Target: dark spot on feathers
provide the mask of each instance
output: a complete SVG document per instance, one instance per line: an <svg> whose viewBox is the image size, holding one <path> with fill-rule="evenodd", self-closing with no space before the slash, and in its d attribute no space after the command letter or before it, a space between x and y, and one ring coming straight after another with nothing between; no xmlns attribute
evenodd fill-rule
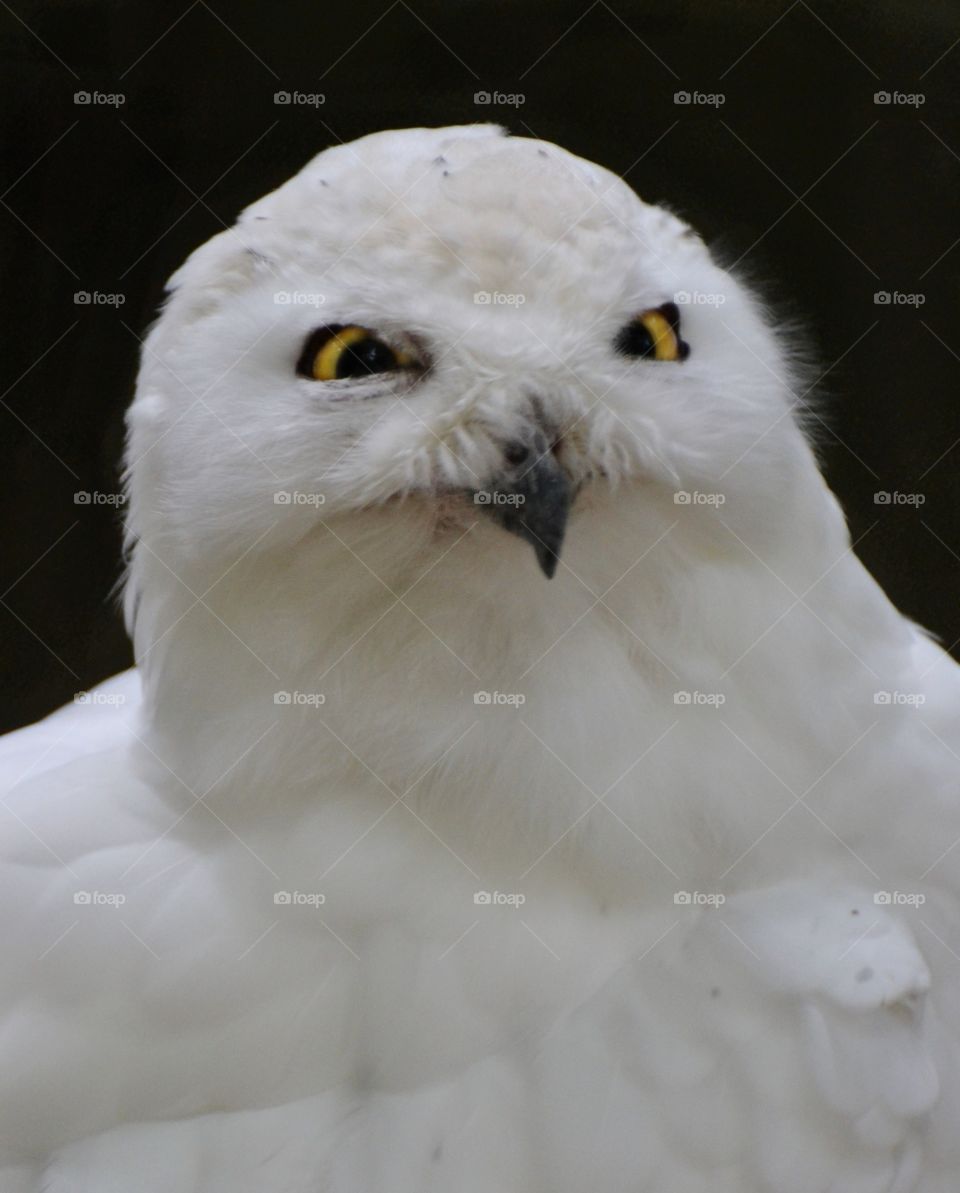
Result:
<svg viewBox="0 0 960 1193"><path fill-rule="evenodd" d="M720 996L721 992L720 987L713 987L710 991L711 998L716 998Z"/></svg>
<svg viewBox="0 0 960 1193"><path fill-rule="evenodd" d="M435 1163L439 1162L443 1154L443 1147L442 1143L438 1143L433 1150L431 1157L432 1162Z"/></svg>
<svg viewBox="0 0 960 1193"><path fill-rule="evenodd" d="M548 156L546 151L538 148L537 151L538 155L544 157Z"/></svg>
<svg viewBox="0 0 960 1193"><path fill-rule="evenodd" d="M872 979L874 975L874 970L870 967L863 967L856 975L856 981L860 983L868 981Z"/></svg>
<svg viewBox="0 0 960 1193"><path fill-rule="evenodd" d="M433 164L438 165L444 165L448 164L446 159L442 154L433 159Z"/></svg>
<svg viewBox="0 0 960 1193"><path fill-rule="evenodd" d="M859 909L853 909L852 908L851 913L852 916L856 916L860 914Z"/></svg>

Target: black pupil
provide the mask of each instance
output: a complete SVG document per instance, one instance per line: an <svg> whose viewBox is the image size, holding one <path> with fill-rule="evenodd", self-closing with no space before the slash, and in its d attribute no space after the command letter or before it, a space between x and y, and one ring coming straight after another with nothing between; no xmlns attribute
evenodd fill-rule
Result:
<svg viewBox="0 0 960 1193"><path fill-rule="evenodd" d="M617 337L615 344L616 350L625 355L639 357L645 357L653 355L655 351L655 342L653 337L640 320L635 320L623 328Z"/></svg>
<svg viewBox="0 0 960 1193"><path fill-rule="evenodd" d="M381 341L373 337L367 337L346 347L338 358L336 368L336 379L343 379L364 376L389 370L394 367L396 362L393 351Z"/></svg>

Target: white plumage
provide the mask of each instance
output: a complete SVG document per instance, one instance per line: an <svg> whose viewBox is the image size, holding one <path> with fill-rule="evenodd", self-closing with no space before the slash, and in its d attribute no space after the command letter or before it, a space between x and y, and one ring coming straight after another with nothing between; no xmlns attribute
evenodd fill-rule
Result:
<svg viewBox="0 0 960 1193"><path fill-rule="evenodd" d="M3 743L2 1193L955 1193L960 1183L960 783L960 684L955 663L895 611L852 553L842 515L797 424L797 368L768 316L677 217L641 202L618 178L555 147L483 127L387 132L327 151L188 259L147 342L129 425L129 615L144 693L130 674ZM555 578L547 581L530 546L470 498L475 491L527 492L530 514L562 530L563 515L509 463L519 443L535 452L520 469L576 493ZM297 361L319 326L363 326L421 365L329 382L298 374ZM685 361L625 355L614 347L624 325L680 295Z"/></svg>

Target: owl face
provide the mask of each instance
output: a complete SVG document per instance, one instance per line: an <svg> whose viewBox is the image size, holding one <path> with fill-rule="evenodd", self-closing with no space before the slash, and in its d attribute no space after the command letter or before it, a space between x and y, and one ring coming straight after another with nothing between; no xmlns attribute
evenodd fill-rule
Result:
<svg viewBox="0 0 960 1193"><path fill-rule="evenodd" d="M171 280L171 298L145 345L137 396L130 413L129 463L136 530L202 552L245 549L263 534L293 544L318 524L366 517L388 532L393 518L440 547L476 524L480 535L525 539L544 574L552 575L566 543L599 527L579 526L591 508L612 519L641 503L675 517L684 495L705 495L740 518L772 515L787 460L801 438L792 418L788 360L752 296L713 262L699 238L673 214L642 202L621 179L550 144L506 136L491 126L381 133L323 152L287 184L245 210L237 225L196 251Z"/></svg>

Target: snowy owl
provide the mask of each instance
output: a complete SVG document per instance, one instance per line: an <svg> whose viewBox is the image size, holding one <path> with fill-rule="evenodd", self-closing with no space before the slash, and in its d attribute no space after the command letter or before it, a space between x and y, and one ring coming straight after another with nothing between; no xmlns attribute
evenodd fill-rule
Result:
<svg viewBox="0 0 960 1193"><path fill-rule="evenodd" d="M949 656L895 610L858 560L802 427L806 381L774 319L677 215L643 202L619 177L547 143L476 126L384 132L326 150L186 260L146 341L128 425L126 611L139 666L3 743L2 1193L939 1193L960 1189L960 674Z"/></svg>

